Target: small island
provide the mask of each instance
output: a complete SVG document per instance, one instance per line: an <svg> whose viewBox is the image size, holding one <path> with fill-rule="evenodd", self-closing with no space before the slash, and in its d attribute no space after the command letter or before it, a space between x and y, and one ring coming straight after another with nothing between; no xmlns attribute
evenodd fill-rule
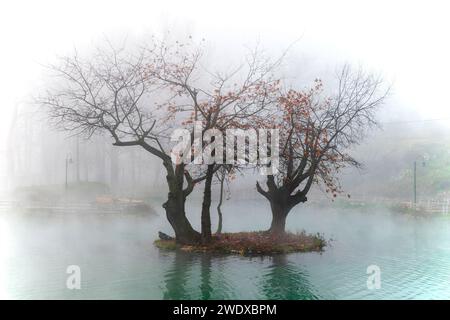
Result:
<svg viewBox="0 0 450 320"><path fill-rule="evenodd" d="M225 254L237 254L245 256L252 255L269 255L298 252L321 252L328 243L321 234L308 234L304 231L296 233L287 232L280 235L276 235L266 231L255 231L253 232L224 233L212 236L212 241L206 244L195 244L185 245L176 243L175 239L159 239L154 242L155 246L160 249L169 250L179 250L191 252L203 252Z"/></svg>

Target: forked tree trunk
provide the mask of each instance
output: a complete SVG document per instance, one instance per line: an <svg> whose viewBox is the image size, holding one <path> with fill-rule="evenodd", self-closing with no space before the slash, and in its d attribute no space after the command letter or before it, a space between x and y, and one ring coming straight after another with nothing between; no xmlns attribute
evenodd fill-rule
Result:
<svg viewBox="0 0 450 320"><path fill-rule="evenodd" d="M199 243L201 239L200 234L193 229L189 221L186 216L185 211L185 201L184 196L182 191L175 194L169 191L168 199L163 206L166 212L166 216L173 229L175 233L176 242L183 244L192 244Z"/></svg>
<svg viewBox="0 0 450 320"><path fill-rule="evenodd" d="M164 163L167 173L166 177L169 188L168 200L162 205L166 212L166 217L174 230L177 243L186 244L193 244L201 242L201 237L200 233L194 230L186 216L185 209L185 204L186 196L183 189L183 182L184 178L183 173L183 168L174 170L171 163L168 161Z"/></svg>
<svg viewBox="0 0 450 320"><path fill-rule="evenodd" d="M262 195L270 202L272 214L272 220L270 228L268 232L279 235L285 233L286 221L287 216L293 207L299 204L307 201L306 195L309 189L310 184L301 191L297 191L293 195L292 192L299 185L287 185L277 186L273 176L268 176L267 181L268 190L266 192L257 182L256 187L258 192Z"/></svg>

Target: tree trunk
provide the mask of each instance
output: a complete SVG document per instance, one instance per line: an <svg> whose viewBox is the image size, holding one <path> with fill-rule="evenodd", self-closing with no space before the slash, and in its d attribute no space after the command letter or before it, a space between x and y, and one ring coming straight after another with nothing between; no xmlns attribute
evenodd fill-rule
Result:
<svg viewBox="0 0 450 320"><path fill-rule="evenodd" d="M173 229L175 233L176 242L183 244L194 244L200 242L201 238L199 233L193 229L189 221L186 216L185 211L185 201L182 189L181 191L175 194L169 191L168 200L162 205L166 212L166 216Z"/></svg>
<svg viewBox="0 0 450 320"><path fill-rule="evenodd" d="M184 176L183 173L184 167L173 169L172 164L170 160L164 163L167 173L166 177L169 188L168 200L162 205L166 212L166 217L174 230L177 243L186 244L192 244L199 243L202 235L193 229L185 213L185 204L186 196L183 187Z"/></svg>
<svg viewBox="0 0 450 320"><path fill-rule="evenodd" d="M217 229L216 234L221 234L222 230L222 223L223 225L222 218L223 220L222 215L221 208L223 200L223 192L224 186L225 174L223 174L220 180L220 189L219 202L217 207L218 217L218 225Z"/></svg>
<svg viewBox="0 0 450 320"><path fill-rule="evenodd" d="M202 242L207 243L211 241L212 234L211 231L211 219L210 215L211 197L211 188L214 172L214 164L208 165L206 175L204 193L202 206L201 217L201 228Z"/></svg>
<svg viewBox="0 0 450 320"><path fill-rule="evenodd" d="M220 206L217 207L218 213L218 225L217 229L216 234L221 234L222 230L223 220L223 218Z"/></svg>
<svg viewBox="0 0 450 320"><path fill-rule="evenodd" d="M273 234L280 235L284 233L285 233L286 219L288 214L290 210L290 208L286 202L285 201L277 200L272 200L271 202L272 220L271 225L269 231Z"/></svg>

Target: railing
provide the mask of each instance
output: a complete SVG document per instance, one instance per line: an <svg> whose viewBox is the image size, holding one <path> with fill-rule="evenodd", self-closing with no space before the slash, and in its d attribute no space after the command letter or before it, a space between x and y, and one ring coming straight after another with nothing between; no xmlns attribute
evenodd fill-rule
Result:
<svg viewBox="0 0 450 320"><path fill-rule="evenodd" d="M64 201L56 203L9 200L0 200L0 211L3 212L14 211L27 212L50 213L54 214L89 213L116 214L127 213L131 211L142 212L153 212L151 208L147 206L141 201L131 200L125 202L122 198L118 201L104 201L102 198L102 201L88 202L64 202Z"/></svg>
<svg viewBox="0 0 450 320"><path fill-rule="evenodd" d="M415 204L412 202L403 202L402 205L407 208L412 210L419 211L424 213L433 214L440 214L447 215L449 214L450 204L450 199L444 199L446 200L438 199L431 199L427 200L423 200L419 201Z"/></svg>
<svg viewBox="0 0 450 320"><path fill-rule="evenodd" d="M425 199L419 200L415 205L413 201L406 201L398 199L385 198L377 197L372 198L354 198L343 200L346 204L347 203L351 205L364 206L369 206L375 204L380 205L384 205L390 207L397 207L409 210L414 210L423 214L435 214L450 215L450 199ZM310 199L308 202L312 204L326 203L331 200L326 198L320 199L316 198L314 199Z"/></svg>

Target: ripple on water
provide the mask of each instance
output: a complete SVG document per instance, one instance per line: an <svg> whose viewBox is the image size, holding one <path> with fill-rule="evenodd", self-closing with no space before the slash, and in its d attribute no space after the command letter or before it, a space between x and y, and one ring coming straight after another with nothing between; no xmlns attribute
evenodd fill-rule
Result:
<svg viewBox="0 0 450 320"><path fill-rule="evenodd" d="M382 214L369 215L352 212L319 211L307 207L292 213L288 221L293 231L305 229L309 232L320 232L336 240L321 254L315 253L282 255L266 258L167 252L158 251L152 244L157 231L168 225L163 219L149 220L124 217L99 217L84 215L77 217L50 217L0 215L2 229L1 248L8 248L0 251L0 269L2 273L0 292L4 296L22 299L68 298L147 299L338 299L450 299L450 219L433 218L418 220ZM255 220L261 230L268 222L259 216L267 209L264 202L229 202L223 209L227 214L224 227L230 226L251 229L256 227L252 224ZM67 277L66 268L72 264L80 265L82 272L82 290L68 290L65 285ZM366 287L368 265L378 265L381 270L381 290L371 290Z"/></svg>

